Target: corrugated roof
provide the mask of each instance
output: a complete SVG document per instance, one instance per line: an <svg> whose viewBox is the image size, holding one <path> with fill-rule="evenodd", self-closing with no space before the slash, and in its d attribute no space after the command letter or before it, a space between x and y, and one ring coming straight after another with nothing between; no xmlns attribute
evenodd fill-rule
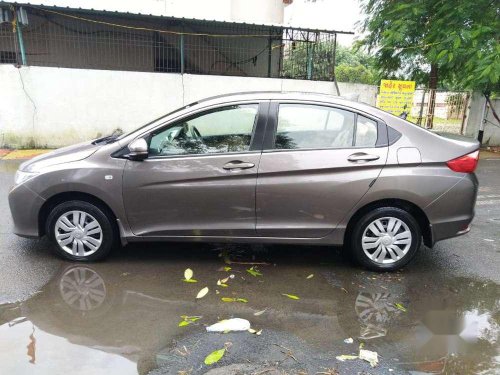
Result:
<svg viewBox="0 0 500 375"><path fill-rule="evenodd" d="M330 29L320 29L297 27L286 25L261 23L263 24L229 21L215 20L196 18L175 17L140 13L114 11L106 10L98 10L91 8L80 8L65 7L50 5L13 2L0 1L0 6L10 5L21 6L25 6L35 8L61 11L80 12L91 13L105 15L118 15L123 17L130 16L145 18L172 20L178 20L182 21L214 23L218 24L235 26L260 27L264 27L284 29L291 29L309 32L318 32L342 34L355 34L351 31L343 31Z"/></svg>

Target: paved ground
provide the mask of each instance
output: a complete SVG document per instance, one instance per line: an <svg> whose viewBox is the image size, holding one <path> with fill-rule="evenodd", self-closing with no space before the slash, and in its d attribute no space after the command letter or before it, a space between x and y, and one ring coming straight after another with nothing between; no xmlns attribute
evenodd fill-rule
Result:
<svg viewBox="0 0 500 375"><path fill-rule="evenodd" d="M354 374L403 373L500 374L500 350L498 346L500 317L500 159L491 154L481 160L478 174L481 187L473 230L465 236L437 244L433 250L422 248L414 262L400 273L378 274L356 269L343 258L341 250L320 247L152 244L130 246L114 254L105 262L81 265L61 261L53 256L45 239L37 241L22 239L12 235L6 198L18 161L0 160L0 324L0 374L145 374L153 370L154 374L329 374ZM207 334L203 326L228 317L248 318L254 328L263 330L260 336L247 333ZM344 354L357 354L361 342L367 350L378 352L380 364L374 368L360 358L341 362L335 357ZM206 354L225 347L227 351L221 361L211 367L202 364ZM203 316L200 320L185 327L178 327L182 315ZM188 267L194 270L196 283L181 282L183 271ZM227 288L216 286L216 280L234 274ZM251 265L254 261L262 275L254 277L246 271ZM206 297L196 301L195 296L205 285L211 289ZM221 302L220 297L245 298L248 302ZM282 293L298 295L300 300L287 299ZM352 345L343 341L352 337Z"/></svg>

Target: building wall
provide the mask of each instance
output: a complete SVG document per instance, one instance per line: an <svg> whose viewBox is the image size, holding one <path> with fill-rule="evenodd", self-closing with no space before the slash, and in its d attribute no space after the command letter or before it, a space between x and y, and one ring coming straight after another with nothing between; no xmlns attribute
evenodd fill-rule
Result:
<svg viewBox="0 0 500 375"><path fill-rule="evenodd" d="M467 117L467 123L465 131L465 135L475 138L477 138L482 118L482 114L485 101L485 97L479 92L475 92L472 96ZM500 146L500 126L490 110L487 117L488 122L485 123L483 138L483 145L488 146ZM493 99L491 100L497 114L500 114L500 99Z"/></svg>
<svg viewBox="0 0 500 375"><path fill-rule="evenodd" d="M129 131L183 105L209 96L240 91L272 90L277 91L304 91L336 94L333 82L326 82L262 78L135 72L58 68L44 67L25 67L17 68L12 65L0 64L0 81L2 85L0 92L0 147L59 147L109 134L117 128ZM376 86L339 83L341 95L356 97L361 101L374 105L377 90Z"/></svg>

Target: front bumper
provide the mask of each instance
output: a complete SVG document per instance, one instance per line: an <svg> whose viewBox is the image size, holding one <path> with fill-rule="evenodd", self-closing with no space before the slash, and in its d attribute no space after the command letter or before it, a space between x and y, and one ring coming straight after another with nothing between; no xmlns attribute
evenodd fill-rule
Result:
<svg viewBox="0 0 500 375"><path fill-rule="evenodd" d="M9 205L14 224L14 233L20 236L32 238L40 237L39 218L39 212L45 200L24 184L20 184L12 188L9 194Z"/></svg>

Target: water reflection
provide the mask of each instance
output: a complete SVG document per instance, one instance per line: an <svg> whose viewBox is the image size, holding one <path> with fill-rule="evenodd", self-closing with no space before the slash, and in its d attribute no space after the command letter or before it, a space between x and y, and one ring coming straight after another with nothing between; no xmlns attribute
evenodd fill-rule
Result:
<svg viewBox="0 0 500 375"><path fill-rule="evenodd" d="M188 367L200 364L180 355L186 351L195 352L186 342L193 335L204 335L204 325L229 317L244 317L265 331L259 340L274 340L264 335L270 329L298 338L333 361L335 356L352 350L342 342L347 336L364 343L368 349L377 351L389 367L424 373L474 373L496 368L495 357L499 357L498 346L500 301L498 285L466 279L446 279L438 275L425 287L415 287L422 276L414 275L355 273L350 268L325 265L315 264L315 278L305 279L311 272L307 265L260 266L264 276L260 278L249 278L245 266L232 265L232 271L236 276L222 294L230 296L236 295L249 299L247 304L220 303L220 295L214 293L216 280L223 275L220 261L186 259L181 257L165 262L146 260L117 263L108 262L85 265L64 265L55 277L39 292L25 302L0 306L0 363L11 373L33 373L31 369L37 367L37 373L75 373L73 367L78 367L80 372L113 374L134 373L146 374L165 358ZM200 324L182 328L177 326L181 315L203 315ZM183 269L193 267L199 283L190 284L181 282ZM207 283L213 291L201 301L196 301L194 295ZM297 302L282 298L280 293L292 293L302 297ZM254 313L265 309L265 314L257 317Z"/></svg>

